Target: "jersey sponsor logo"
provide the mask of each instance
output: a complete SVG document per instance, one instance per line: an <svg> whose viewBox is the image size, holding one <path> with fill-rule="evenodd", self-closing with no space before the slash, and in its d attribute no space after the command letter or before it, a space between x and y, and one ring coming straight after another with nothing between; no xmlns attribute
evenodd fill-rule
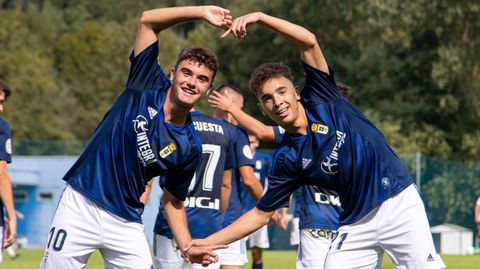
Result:
<svg viewBox="0 0 480 269"><path fill-rule="evenodd" d="M6 153L11 154L12 154L12 145L11 140L12 139L8 138L5 143L5 149Z"/></svg>
<svg viewBox="0 0 480 269"><path fill-rule="evenodd" d="M218 133L223 135L224 133L223 127L221 125L213 123L208 122L194 121L193 120L194 127L196 131L211 132L213 132Z"/></svg>
<svg viewBox="0 0 480 269"><path fill-rule="evenodd" d="M146 132L148 131L148 120L142 115L138 115L133 122L133 127L137 137L137 153L141 163L145 166L151 163L156 162L156 157L151 148L149 140Z"/></svg>
<svg viewBox="0 0 480 269"><path fill-rule="evenodd" d="M428 262L434 262L435 260L432 254L430 253L429 253L426 260Z"/></svg>
<svg viewBox="0 0 480 269"><path fill-rule="evenodd" d="M163 159L167 157L171 154L176 150L176 146L172 143L170 143L170 144L163 148L159 153L161 158L163 158Z"/></svg>
<svg viewBox="0 0 480 269"><path fill-rule="evenodd" d="M253 155L251 149L249 145L244 145L243 150L242 150L245 157L249 159L253 159Z"/></svg>
<svg viewBox="0 0 480 269"><path fill-rule="evenodd" d="M137 134L139 133L146 132L148 129L148 122L146 118L142 115L138 115L134 121L133 120L134 125L134 129Z"/></svg>
<svg viewBox="0 0 480 269"><path fill-rule="evenodd" d="M322 193L320 192L316 192L314 195L315 202L323 204L330 204L336 206L341 207L341 203L339 198L340 197L335 195Z"/></svg>
<svg viewBox="0 0 480 269"><path fill-rule="evenodd" d="M199 208L212 209L219 210L220 208L220 200L218 199L214 199L210 197L187 197L185 201L184 202L184 206L186 207L195 208Z"/></svg>
<svg viewBox="0 0 480 269"><path fill-rule="evenodd" d="M321 168L323 172L327 174L336 175L338 172L338 162L339 154L338 152L339 150L345 142L346 134L340 131L335 132L337 136L337 140L329 156L326 157L321 163Z"/></svg>
<svg viewBox="0 0 480 269"><path fill-rule="evenodd" d="M313 123L311 126L311 130L316 133L318 133L324 135L328 133L329 129L327 125L325 125L318 123Z"/></svg>
<svg viewBox="0 0 480 269"><path fill-rule="evenodd" d="M153 119L158 113L158 111L153 108L149 106L147 108L149 115L150 119Z"/></svg>

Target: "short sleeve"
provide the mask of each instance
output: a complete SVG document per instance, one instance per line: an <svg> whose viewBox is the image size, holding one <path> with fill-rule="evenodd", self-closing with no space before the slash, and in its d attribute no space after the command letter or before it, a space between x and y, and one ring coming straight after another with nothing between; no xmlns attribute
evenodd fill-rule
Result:
<svg viewBox="0 0 480 269"><path fill-rule="evenodd" d="M303 63L306 80L305 86L301 92L301 98L303 103L308 107L327 102L335 98L340 98L341 95L336 86L333 70L329 70L329 74L328 74L308 65L309 64Z"/></svg>
<svg viewBox="0 0 480 269"><path fill-rule="evenodd" d="M301 184L298 179L294 178L281 177L275 176L268 176L268 183L265 191L263 195L257 205L257 208L261 210L266 212L270 212L278 209L284 207L289 207L290 195L301 186Z"/></svg>
<svg viewBox="0 0 480 269"><path fill-rule="evenodd" d="M130 56L131 65L128 79L126 87L130 89L139 90L150 90L154 89L163 90L167 90L170 86L170 82L168 78L162 70L158 62L159 49L158 48L158 42L156 41L146 48L140 54L135 57L133 51Z"/></svg>
<svg viewBox="0 0 480 269"><path fill-rule="evenodd" d="M285 129L280 126L273 126L274 134L275 143L278 145L281 144L283 137L284 137Z"/></svg>
<svg viewBox="0 0 480 269"><path fill-rule="evenodd" d="M249 142L248 135L245 131L235 126L236 130L236 136L234 140L234 151L236 162L236 167L247 166L249 165L252 166L254 165L253 153L252 153Z"/></svg>
<svg viewBox="0 0 480 269"><path fill-rule="evenodd" d="M0 119L0 160L3 160L7 162L7 163L11 163L12 146L11 141L11 131L10 126L6 120Z"/></svg>

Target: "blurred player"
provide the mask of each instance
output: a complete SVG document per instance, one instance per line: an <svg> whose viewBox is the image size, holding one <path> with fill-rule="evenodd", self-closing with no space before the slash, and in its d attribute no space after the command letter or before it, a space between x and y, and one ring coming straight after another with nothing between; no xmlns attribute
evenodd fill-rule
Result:
<svg viewBox="0 0 480 269"><path fill-rule="evenodd" d="M223 226L226 227L240 217L243 213L242 197L240 190L242 184L255 201L259 200L263 192L263 188L254 173L254 164L253 155L249 144L248 135L245 131L237 127L238 122L231 115L220 110L214 110L214 117L222 119L231 124L232 124L237 134L237 140L235 141L236 157L235 169L232 170L232 174L231 181L224 184L224 191L229 199L228 205L223 220ZM230 244L228 248L222 251L222 255L220 261L223 269L228 269L243 268L247 261L245 238L238 238L240 239ZM244 98L240 90L231 85L222 85L214 91L224 95L231 101L233 106L241 108L243 107Z"/></svg>
<svg viewBox="0 0 480 269"><path fill-rule="evenodd" d="M61 198L49 232L41 268L85 268L90 255L98 248L104 259L106 268L152 268L152 259L141 221L144 206L140 198L150 180L159 174L166 178L163 201L167 218L172 225L172 231L180 247L184 247L191 239L187 224L183 203L191 180L201 156L201 145L192 123L189 111L194 105L211 87L218 65L216 57L209 51L199 47L182 50L174 69L171 83L160 67L158 61L158 33L178 23L189 20L202 19L217 27L227 27L232 22L228 10L213 6L200 6L157 9L143 12L139 22L134 50L130 56L131 68L125 89L113 104L98 126L85 150L63 178L68 183ZM219 258L211 251L216 247L210 249L204 248L183 253L190 261L207 265Z"/></svg>
<svg viewBox="0 0 480 269"><path fill-rule="evenodd" d="M253 155L254 165L254 173L264 189L266 186L266 181L269 169L270 169L272 157L269 155L255 150L259 147L260 143L257 137L253 135L249 135L249 141L251 150ZM252 259L252 269L263 269L263 264L262 255L263 249L269 248L268 225L265 225L248 237L249 245L251 249ZM240 188L243 206L243 214L255 207L256 202L246 190L243 184Z"/></svg>
<svg viewBox="0 0 480 269"><path fill-rule="evenodd" d="M11 131L9 123L1 117L0 120L0 199L0 240L1 238L0 247L0 264L3 260L3 249L8 247L15 242L17 233L17 221L14 206L14 202L12 192L12 186L10 176L8 170L8 163L11 163L12 146L11 141ZM11 90L6 83L0 80L0 113L4 111L4 103L11 94ZM4 213L4 206L9 217L5 218Z"/></svg>
<svg viewBox="0 0 480 269"><path fill-rule="evenodd" d="M474 210L474 220L476 224L477 228L477 233L475 237L475 251L478 253L480 253L480 195L476 201L476 202Z"/></svg>
<svg viewBox="0 0 480 269"><path fill-rule="evenodd" d="M315 185L338 192L343 210L340 216L339 234L331 246L324 268L380 268L384 252L388 254L397 268L445 268L440 256L436 255L424 206L409 174L398 157L388 145L381 132L338 92L333 75L327 64L314 35L305 28L257 11L235 19L231 27L224 35L231 33L240 39L245 37L249 25L256 23L263 25L277 32L299 50L305 73L305 86L300 94L293 84L291 73L288 67L280 63L260 65L253 73L250 80L250 88L255 92L262 110L286 131L281 147L276 153L269 178L268 188L256 207L225 229L203 240L192 241L191 245L207 245L219 243L228 243L243 237L264 225L276 209L283 207L288 203L290 194L303 185Z"/></svg>
<svg viewBox="0 0 480 269"><path fill-rule="evenodd" d="M198 111L191 112L194 127L202 143L202 159L200 165L196 170L194 178L191 182L185 203L188 224L192 238L203 238L212 234L222 229L221 194L223 179L225 170L225 176L230 180L232 166L234 165L235 151L233 141L237 140L231 133L232 126L223 121L213 118ZM154 263L156 268L163 269L182 269L184 261L179 252L175 248L176 243L165 216L163 203L160 203L159 212L156 219L154 230ZM188 263L186 268L203 268L201 265ZM208 266L208 268L220 268L220 263L215 263ZM161 186L163 187L164 183L162 177Z"/></svg>

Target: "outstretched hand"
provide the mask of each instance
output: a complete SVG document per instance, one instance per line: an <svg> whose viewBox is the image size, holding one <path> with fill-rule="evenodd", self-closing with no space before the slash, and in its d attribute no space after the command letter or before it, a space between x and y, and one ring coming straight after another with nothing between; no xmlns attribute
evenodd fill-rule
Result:
<svg viewBox="0 0 480 269"><path fill-rule="evenodd" d="M250 13L237 18L236 18L228 29L221 37L225 37L229 34L235 35L234 36L239 39L243 39L246 36L247 32L247 28L252 24L258 22L260 16L260 12L253 12L255 13Z"/></svg>
<svg viewBox="0 0 480 269"><path fill-rule="evenodd" d="M229 112L229 109L232 107L233 103L232 101L222 94L216 91L213 91L208 100L209 103L213 108L218 109L225 112Z"/></svg>
<svg viewBox="0 0 480 269"><path fill-rule="evenodd" d="M230 14L230 10L226 9L216 6L205 6L204 15L204 19L210 23L211 24L215 26L226 30L229 29L232 24L232 17Z"/></svg>
<svg viewBox="0 0 480 269"><path fill-rule="evenodd" d="M182 256L188 261L192 263L199 263L203 266L207 266L218 261L219 256L212 251L219 249L224 249L228 247L227 245L221 245L207 246L207 242L203 239L197 239L191 241L186 248L182 250Z"/></svg>

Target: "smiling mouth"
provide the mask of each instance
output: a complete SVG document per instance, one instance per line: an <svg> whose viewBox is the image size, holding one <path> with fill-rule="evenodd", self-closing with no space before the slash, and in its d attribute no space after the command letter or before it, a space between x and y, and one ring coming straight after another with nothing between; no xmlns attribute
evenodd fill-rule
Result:
<svg viewBox="0 0 480 269"><path fill-rule="evenodd" d="M283 118L287 116L288 114L288 107L278 110L276 114L281 117Z"/></svg>
<svg viewBox="0 0 480 269"><path fill-rule="evenodd" d="M197 93L191 89L189 88L182 87L182 91L190 95L196 95Z"/></svg>

